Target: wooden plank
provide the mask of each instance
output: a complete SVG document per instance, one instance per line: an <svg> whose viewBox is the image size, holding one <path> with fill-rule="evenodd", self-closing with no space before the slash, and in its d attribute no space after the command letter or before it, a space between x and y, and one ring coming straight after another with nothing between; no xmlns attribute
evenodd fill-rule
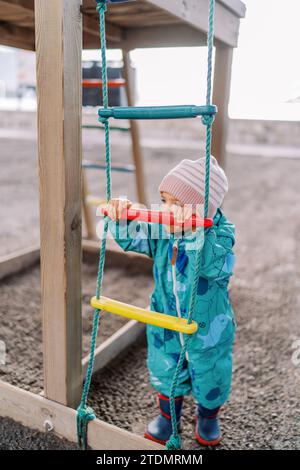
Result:
<svg viewBox="0 0 300 470"><path fill-rule="evenodd" d="M80 6L81 0L35 0L36 27L38 117L38 137L40 196L41 268L41 295L42 301L45 395L55 401L75 407L80 400L82 383L81 366L82 335L81 300L81 124L82 102L81 52L82 34Z"/></svg>
<svg viewBox="0 0 300 470"><path fill-rule="evenodd" d="M177 24L181 22L175 17L165 13L163 10L157 9L151 9L145 12L141 11L134 11L133 13L125 12L121 12L118 14L113 14L115 10L108 10L108 21L113 21L113 23L129 28L138 26L142 24L144 27L156 25L160 25Z"/></svg>
<svg viewBox="0 0 300 470"><path fill-rule="evenodd" d="M153 261L148 257L144 255L138 253L130 252L126 252L120 248L114 240L108 238L107 242L106 257L106 267L118 267L122 266L122 268L130 267L134 266L135 268L140 270L144 273L152 274ZM99 241L88 240L84 239L82 242L83 254L83 261L90 262L94 262L98 260L99 253L100 243Z"/></svg>
<svg viewBox="0 0 300 470"><path fill-rule="evenodd" d="M2 23L0 26L0 44L8 46L32 51L35 50L35 36L34 31L28 28L21 27L17 26L7 23Z"/></svg>
<svg viewBox="0 0 300 470"><path fill-rule="evenodd" d="M76 411L39 395L26 391L1 381L0 382L0 416L9 418L23 425L37 430L41 432L45 432L45 421L47 420L51 422L53 426L53 432L60 437L62 437L72 442L77 442L76 421ZM91 448L95 450L164 450L163 446L155 443L97 419L88 424L88 443Z"/></svg>
<svg viewBox="0 0 300 470"><path fill-rule="evenodd" d="M207 32L208 24L208 14L209 2L206 0L191 0L188 2L185 0L142 0L161 8L178 18L203 32ZM239 18L229 10L219 3L216 4L215 27L215 38L223 43L233 47L237 46L238 35L239 31Z"/></svg>
<svg viewBox="0 0 300 470"><path fill-rule="evenodd" d="M3 8L7 8L8 10L12 5L20 11L29 10L34 10L34 0L1 0L0 3L4 4L3 5Z"/></svg>
<svg viewBox="0 0 300 470"><path fill-rule="evenodd" d="M34 50L34 24L34 0L0 0L0 14L1 22L7 23L6 27L10 26L13 27L21 27L30 28L33 40L31 43L31 49ZM85 34L95 36L98 38L98 42L97 46L99 47L99 23L97 19L95 8L94 9L94 16L86 15L83 16L83 30ZM124 35L124 31L119 27L108 23L106 24L107 40L110 42L120 42ZM28 45L29 39L26 35L21 35L22 30L15 29L14 31L15 35L11 34L9 46L10 45L17 47L22 46L25 48L29 49ZM20 39L16 42L16 35ZM2 43L2 33L1 35L1 45ZM8 42L7 35L6 37L6 42ZM20 34L16 34L17 30ZM24 41L24 46L23 45L22 41Z"/></svg>
<svg viewBox="0 0 300 470"><path fill-rule="evenodd" d="M1 21L10 23L13 25L34 28L34 12L33 8L34 4L34 0L0 0L0 15Z"/></svg>
<svg viewBox="0 0 300 470"><path fill-rule="evenodd" d="M84 33L89 34L98 38L98 47L100 47L99 28L99 18L84 14L83 17L83 27ZM112 42L116 42L118 43L122 41L124 37L124 30L119 27L106 22L106 35L107 41Z"/></svg>
<svg viewBox="0 0 300 470"><path fill-rule="evenodd" d="M86 231L87 237L88 239L92 239L95 238L95 230L92 211L90 206L87 203L88 191L88 187L86 175L84 169L82 172L82 199L83 217L85 224Z"/></svg>
<svg viewBox="0 0 300 470"><path fill-rule="evenodd" d="M14 252L13 253L0 258L0 280L12 275L17 274L35 265L40 259L40 249L38 245ZM108 266L128 266L134 262L135 267L139 268L144 272L151 274L152 272L152 260L149 258L139 254L131 252L131 253L123 251L116 243L111 240L108 240L107 257L107 262ZM83 248L84 254L90 254L95 261L95 255L99 254L99 242L93 241L83 240Z"/></svg>
<svg viewBox="0 0 300 470"><path fill-rule="evenodd" d="M246 13L246 7L244 3L239 0L217 0L217 1L225 6L234 13L240 18L244 18Z"/></svg>
<svg viewBox="0 0 300 470"><path fill-rule="evenodd" d="M156 35L149 36L148 28L155 28L160 24L167 27L177 22L179 27L184 25L187 29L178 29L179 35L173 39L174 45L189 45L186 36L188 24L203 32L207 32L207 16L208 4L207 0L160 0L139 0L141 1L120 5L110 5L107 17L107 38L109 47L117 48L117 43L123 40L125 27L131 39L131 47L138 47L138 42L134 40L131 29L138 29L140 36L143 28L147 37L147 47L151 47L151 38L154 43L152 47L158 45L158 39ZM245 17L245 5L238 0L218 0L216 7L216 39L233 46L237 44L239 24L239 17ZM0 17L2 21L7 21L7 25L14 26L29 26L33 30L34 22L33 0L0 0ZM98 21L95 11L94 0L88 4L91 9L84 7L84 43L86 48L94 48L99 46L98 31ZM32 41L25 35L9 33L4 29L5 35L1 33L1 43L17 47L33 50ZM171 45L171 39L167 40L168 35L164 34L166 45ZM167 30L171 33L175 30L171 28ZM125 49L130 49L128 44Z"/></svg>
<svg viewBox="0 0 300 470"><path fill-rule="evenodd" d="M40 255L40 251L39 246L33 246L13 253L9 255L0 258L0 280L4 279L4 278L20 272L34 265L39 261Z"/></svg>
<svg viewBox="0 0 300 470"><path fill-rule="evenodd" d="M183 47L204 46L207 42L206 34L191 26L182 24L177 24L179 25L155 26L145 28L141 27L134 28L126 30L126 38L124 42L124 47L129 50L136 47L141 48L168 47Z"/></svg>
<svg viewBox="0 0 300 470"><path fill-rule="evenodd" d="M132 148L133 161L135 166L135 176L136 190L138 202L147 206L146 189L144 175L143 162L143 158L141 146L140 141L140 135L138 122L135 120L131 120L130 124ZM130 52L123 49L122 53L123 57L124 76L126 84L125 85L128 106L134 106L135 102L133 85L132 76L132 72L130 64Z"/></svg>
<svg viewBox="0 0 300 470"><path fill-rule="evenodd" d="M145 332L145 325L134 320L131 320L121 328L102 344L96 348L95 352L94 373L102 369L106 366L114 359L123 352L130 346L134 344ZM85 376L87 370L89 355L83 359L83 375Z"/></svg>
<svg viewBox="0 0 300 470"><path fill-rule="evenodd" d="M214 77L213 102L218 108L218 113L213 128L212 153L217 159L221 166L226 167L226 146L227 142L229 118L228 115L228 107L230 94L231 74L232 65L233 49L228 47L217 44L216 48Z"/></svg>

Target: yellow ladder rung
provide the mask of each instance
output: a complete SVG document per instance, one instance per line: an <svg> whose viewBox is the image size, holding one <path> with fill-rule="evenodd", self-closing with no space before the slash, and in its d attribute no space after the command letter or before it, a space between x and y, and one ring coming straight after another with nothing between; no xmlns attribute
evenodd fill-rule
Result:
<svg viewBox="0 0 300 470"><path fill-rule="evenodd" d="M175 317L171 315L164 314L141 308L134 306L108 298L101 296L99 300L94 296L91 300L92 307L100 310L104 310L110 313L115 314L141 322L187 334L192 334L196 332L199 326L194 321L189 324L186 319Z"/></svg>

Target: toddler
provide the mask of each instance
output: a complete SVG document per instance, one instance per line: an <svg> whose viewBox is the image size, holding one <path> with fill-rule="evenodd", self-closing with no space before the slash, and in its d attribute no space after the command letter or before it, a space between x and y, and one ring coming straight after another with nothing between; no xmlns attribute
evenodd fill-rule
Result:
<svg viewBox="0 0 300 470"><path fill-rule="evenodd" d="M205 232L204 244L202 248L202 260L193 319L198 323L198 330L190 340L183 368L179 376L176 392L175 406L178 428L180 432L183 398L192 392L196 405L196 421L195 436L200 444L212 446L220 443L221 433L218 416L220 408L226 401L230 394L232 370L232 353L235 330L235 319L228 293L228 284L234 267L234 225L228 221L220 207L228 190L228 184L226 176L214 157L211 157L210 179L209 217L213 218L214 225ZM129 235L130 222L120 222L120 216L123 210L132 206L129 200L113 199L108 203L109 228L117 243L126 251L135 251L149 256L154 260L153 271L155 286L151 298L151 310L176 316L187 317L195 271L196 249L194 231L177 233L176 225L166 230L162 225L159 237L153 235L156 224L140 222L136 224L134 236ZM148 424L144 437L165 445L172 433L169 397L170 389L184 339L183 335L170 330L148 325L147 330L148 354L147 363L151 383L157 392L157 398L160 414ZM198 160L183 160L164 177L159 187L164 211L168 210L182 220L189 216L204 204L205 182L205 157Z"/></svg>

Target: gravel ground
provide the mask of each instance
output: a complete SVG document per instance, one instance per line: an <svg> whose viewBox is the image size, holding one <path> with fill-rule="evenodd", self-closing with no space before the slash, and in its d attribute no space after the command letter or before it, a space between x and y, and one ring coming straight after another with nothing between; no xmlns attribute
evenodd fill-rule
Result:
<svg viewBox="0 0 300 470"><path fill-rule="evenodd" d="M299 298L300 229L299 160L247 158L229 157L227 171L231 185L224 212L237 226L237 267L231 286L231 296L238 322L232 396L221 415L224 437L220 449L300 449L300 368L292 362L294 340L300 339ZM100 418L136 433L142 433L148 419L156 414L154 393L149 385L145 362L146 348L144 343L134 346L128 354L94 376L90 402ZM40 332L38 308L38 268L5 281L0 287L2 320L0 336L10 337L13 328L16 337L36 347L27 348L28 357L24 359L19 339L8 344L11 359L5 379L34 391L41 390L41 363L36 359L40 354ZM17 241L10 236L8 228L20 227L26 239L34 232L36 220L26 217L34 212L35 199L28 189L34 178L34 169L30 175L27 165L22 166L22 179L16 177L12 167L18 165L24 156L34 155L33 143L7 141L4 150L11 157L7 161L12 181L5 180L6 201L10 201L16 190L19 194L17 203L13 201L10 208L17 220L10 222L7 206L1 209L1 220L6 222L0 232L1 247L9 241L11 247ZM0 448L41 448L45 449L62 448L66 449L74 446L50 435L44 436L2 419L0 423ZM196 158L195 152L150 150L146 151L148 186L152 194L164 171L183 157ZM107 295L110 288L110 281L114 280L113 290L118 290L118 296L130 294L129 282L144 288L139 299L129 299L143 304L151 288L151 280L146 276L126 274L111 269L107 274ZM193 439L193 403L190 397L186 402L183 426L184 448L198 448ZM95 280L92 266L85 272L84 297L91 295ZM11 294L22 288L22 303L26 298L29 308L24 310L16 297L11 303ZM114 178L115 192L125 191L124 178L118 175ZM93 190L97 190L99 174L90 177ZM114 152L120 160L125 150L115 145ZM97 159L98 148L92 144L88 150ZM27 211L20 207L19 201L24 202Z"/></svg>
<svg viewBox="0 0 300 470"><path fill-rule="evenodd" d="M39 266L5 280L0 285L0 295L1 301L0 310L1 338L5 338L6 348L6 366L0 366L0 377L4 380L36 393L41 392L43 387L42 354L42 334L40 308L40 289ZM103 286L103 294L114 298L118 297L125 302L134 303L140 306L147 304L152 285L152 279L148 276L133 269L125 271L121 268L108 269L105 275ZM90 337L92 324L92 310L89 306L90 298L94 295L97 265L83 265L83 357L89 352ZM98 345L109 337L128 321L127 319L117 316L112 316L104 313L102 317L98 340ZM119 285L121 278L126 279L121 290ZM140 292L138 296L135 291Z"/></svg>

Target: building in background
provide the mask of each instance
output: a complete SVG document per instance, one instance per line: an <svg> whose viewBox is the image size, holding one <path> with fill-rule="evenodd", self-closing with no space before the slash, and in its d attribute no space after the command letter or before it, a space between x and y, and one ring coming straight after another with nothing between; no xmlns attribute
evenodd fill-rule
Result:
<svg viewBox="0 0 300 470"><path fill-rule="evenodd" d="M0 109L36 109L36 76L35 53L33 52L6 47L0 47Z"/></svg>
<svg viewBox="0 0 300 470"><path fill-rule="evenodd" d="M18 97L28 90L26 89L35 90L36 77L35 72L35 54L29 51L25 51L17 49L5 47L0 47L0 68L1 72L0 79L0 95L2 98L7 97Z"/></svg>

